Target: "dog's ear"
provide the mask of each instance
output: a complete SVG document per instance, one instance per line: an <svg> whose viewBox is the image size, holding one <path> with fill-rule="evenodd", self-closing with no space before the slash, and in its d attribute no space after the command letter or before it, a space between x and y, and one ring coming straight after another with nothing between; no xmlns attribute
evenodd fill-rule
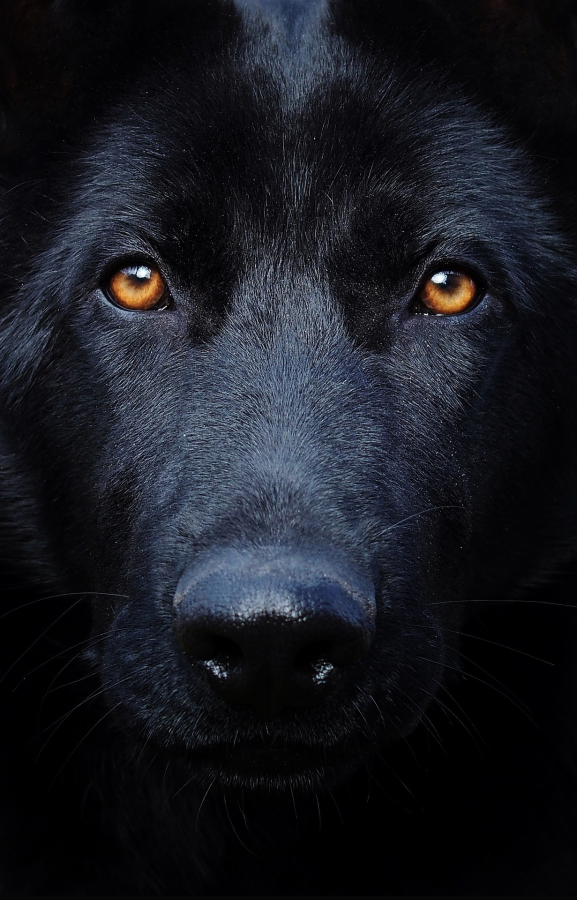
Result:
<svg viewBox="0 0 577 900"><path fill-rule="evenodd" d="M475 70L483 69L495 94L513 113L521 124L531 131L577 132L577 0L459 0L427 0L437 13L446 19L451 31L458 35L470 57Z"/></svg>

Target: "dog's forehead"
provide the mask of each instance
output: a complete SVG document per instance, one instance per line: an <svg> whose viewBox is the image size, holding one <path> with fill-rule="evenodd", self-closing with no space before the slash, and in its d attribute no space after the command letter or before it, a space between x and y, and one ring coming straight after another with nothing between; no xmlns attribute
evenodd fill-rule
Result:
<svg viewBox="0 0 577 900"><path fill-rule="evenodd" d="M244 24L232 40L227 36L213 56L190 61L187 53L174 56L135 87L129 101L120 103L99 128L79 186L79 214L85 221L94 200L117 236L123 223L132 230L145 220L152 240L165 242L169 233L189 247L191 234L233 231L244 248L262 244L263 235L283 241L298 234L308 247L324 244L355 221L373 221L379 234L391 223L394 240L408 246L414 237L455 233L476 240L489 219L496 235L511 218L511 185L524 189L514 169L515 155L503 141L500 131L463 98L449 93L438 77L412 66L398 65L393 53L359 55L357 46L333 32L325 0L235 0ZM100 218L93 226L99 242L105 229ZM463 178L463 172L476 172L475 180ZM186 37L187 49L196 37ZM130 152L137 141L139 153Z"/></svg>
<svg viewBox="0 0 577 900"><path fill-rule="evenodd" d="M315 28L326 12L327 0L234 0L234 5L245 20L257 20L266 21L278 36L282 35L287 44L294 46L302 37Z"/></svg>
<svg viewBox="0 0 577 900"><path fill-rule="evenodd" d="M265 73L276 85L281 106L287 111L293 111L307 103L307 98L318 82L334 70L336 48L329 24L330 19L328 0L234 0L234 5L241 18L246 76L250 79L256 69L261 73Z"/></svg>

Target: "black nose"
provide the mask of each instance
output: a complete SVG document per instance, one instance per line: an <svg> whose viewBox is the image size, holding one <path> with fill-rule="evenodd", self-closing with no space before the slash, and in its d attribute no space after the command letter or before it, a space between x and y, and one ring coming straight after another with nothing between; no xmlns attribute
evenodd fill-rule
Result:
<svg viewBox="0 0 577 900"><path fill-rule="evenodd" d="M204 672L214 691L227 702L253 706L263 715L271 717L287 707L308 707L319 703L338 682L344 668L362 660L368 653L374 631L375 615L374 587L370 581L325 558L290 554L272 550L246 551L229 550L200 567L185 572L178 586L174 603L176 634L183 648Z"/></svg>

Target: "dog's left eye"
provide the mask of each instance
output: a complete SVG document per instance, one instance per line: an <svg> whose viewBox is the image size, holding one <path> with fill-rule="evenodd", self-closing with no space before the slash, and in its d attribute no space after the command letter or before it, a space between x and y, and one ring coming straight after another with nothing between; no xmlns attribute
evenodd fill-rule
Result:
<svg viewBox="0 0 577 900"><path fill-rule="evenodd" d="M479 285L466 273L459 271L446 270L437 272L430 276L419 290L416 301L415 312L420 314L444 316L461 314L478 303L482 295L482 291Z"/></svg>
<svg viewBox="0 0 577 900"><path fill-rule="evenodd" d="M165 309L168 304L168 288L160 272L154 267L144 264L136 264L123 267L115 272L108 280L105 286L106 293L115 304L125 309L139 311L147 311L155 309Z"/></svg>

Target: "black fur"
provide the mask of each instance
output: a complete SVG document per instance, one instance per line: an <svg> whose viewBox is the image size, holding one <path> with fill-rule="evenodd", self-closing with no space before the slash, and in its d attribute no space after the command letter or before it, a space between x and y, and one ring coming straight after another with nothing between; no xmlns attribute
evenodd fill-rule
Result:
<svg viewBox="0 0 577 900"><path fill-rule="evenodd" d="M3 11L0 332L2 647L2 788L0 885L11 893L571 893L577 890L577 615L575 611L577 324L574 201L575 102L574 11L570 2L509 4L377 0L190 2L9 2ZM224 551L245 559L274 548L308 559L330 559L376 586L377 620L372 650L320 705L267 718L219 700L177 644L172 600L183 572ZM102 285L119 264L144 259L159 266L171 290L168 310L144 313L125 312L109 302ZM483 301L458 317L423 316L414 300L422 279L445 266L463 268L482 286Z"/></svg>

